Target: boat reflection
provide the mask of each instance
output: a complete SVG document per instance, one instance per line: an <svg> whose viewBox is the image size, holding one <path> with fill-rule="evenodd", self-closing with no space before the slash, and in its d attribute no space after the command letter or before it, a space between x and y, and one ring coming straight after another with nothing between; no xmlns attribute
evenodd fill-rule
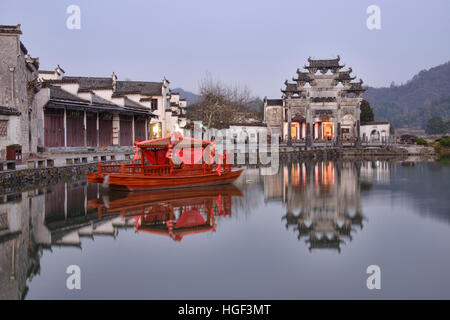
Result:
<svg viewBox="0 0 450 320"><path fill-rule="evenodd" d="M184 236L208 232L216 230L216 216L232 216L232 197L242 197L241 191L234 185L225 185L215 187L201 187L186 189L179 189L175 192L169 191L160 191L129 193L117 192L112 191L102 197L88 201L87 211L97 210L99 219L114 215L120 215L115 220L116 224L132 226L139 232L168 236L175 241L181 241Z"/></svg>
<svg viewBox="0 0 450 320"><path fill-rule="evenodd" d="M353 235L358 229L362 229L364 217L362 211L360 200L361 183L360 179L362 166L364 177L365 166L355 162L310 161L300 163L290 163L283 166L277 175L264 177L265 201L282 201L286 208L286 214L281 218L286 224L286 229L291 229L296 232L299 240L304 239L310 251L314 249L334 249L341 253L341 245L353 240Z"/></svg>

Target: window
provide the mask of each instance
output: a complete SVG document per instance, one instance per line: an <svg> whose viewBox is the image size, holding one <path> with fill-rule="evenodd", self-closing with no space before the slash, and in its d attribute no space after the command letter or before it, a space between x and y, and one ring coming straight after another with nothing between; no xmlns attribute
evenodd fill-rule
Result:
<svg viewBox="0 0 450 320"><path fill-rule="evenodd" d="M8 214L5 212L1 213L0 214L0 231L7 230L9 228L8 219Z"/></svg>
<svg viewBox="0 0 450 320"><path fill-rule="evenodd" d="M0 120L0 137L7 137L8 135L8 120Z"/></svg>
<svg viewBox="0 0 450 320"><path fill-rule="evenodd" d="M156 99L152 99L151 102L151 110L153 111L158 109L158 100Z"/></svg>

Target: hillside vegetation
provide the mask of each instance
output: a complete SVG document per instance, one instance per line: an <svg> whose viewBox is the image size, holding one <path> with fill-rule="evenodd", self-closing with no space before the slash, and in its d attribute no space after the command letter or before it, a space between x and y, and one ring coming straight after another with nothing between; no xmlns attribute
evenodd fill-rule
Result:
<svg viewBox="0 0 450 320"><path fill-rule="evenodd" d="M433 117L440 117L445 120L450 119L450 62L446 63L430 69L421 71L405 84L399 85L392 84L390 88L375 88L369 87L364 94L364 98L369 101L374 111L376 121L391 121L394 127L425 128L428 120Z"/></svg>

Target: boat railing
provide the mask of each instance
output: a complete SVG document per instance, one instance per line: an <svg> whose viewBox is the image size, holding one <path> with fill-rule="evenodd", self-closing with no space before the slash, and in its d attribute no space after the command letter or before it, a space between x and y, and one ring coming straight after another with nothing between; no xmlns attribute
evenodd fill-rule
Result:
<svg viewBox="0 0 450 320"><path fill-rule="evenodd" d="M107 175L110 174L143 175L150 175L161 176L175 174L179 171L189 171L192 173L201 173L205 174L210 172L217 167L212 165L206 164L184 164L180 167L176 167L172 165L153 165L131 164L125 164L103 165L100 162L98 165L98 173ZM222 166L221 171L224 172L231 171L231 165Z"/></svg>
<svg viewBox="0 0 450 320"><path fill-rule="evenodd" d="M99 163L98 168L98 174L118 174L141 175L166 175L171 174L173 170L173 166L167 165L152 165L130 164L106 165Z"/></svg>

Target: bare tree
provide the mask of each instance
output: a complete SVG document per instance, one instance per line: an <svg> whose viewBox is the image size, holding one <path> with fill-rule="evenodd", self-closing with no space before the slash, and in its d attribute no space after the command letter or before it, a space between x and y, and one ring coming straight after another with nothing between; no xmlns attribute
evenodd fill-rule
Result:
<svg viewBox="0 0 450 320"><path fill-rule="evenodd" d="M236 114L252 117L255 112L248 110L247 106L252 99L250 92L247 87L233 86L226 85L217 80L215 80L208 74L199 82L199 89L201 97L199 102L190 106L188 113L188 117L192 120L200 120L208 128L222 129L227 127L236 120Z"/></svg>

